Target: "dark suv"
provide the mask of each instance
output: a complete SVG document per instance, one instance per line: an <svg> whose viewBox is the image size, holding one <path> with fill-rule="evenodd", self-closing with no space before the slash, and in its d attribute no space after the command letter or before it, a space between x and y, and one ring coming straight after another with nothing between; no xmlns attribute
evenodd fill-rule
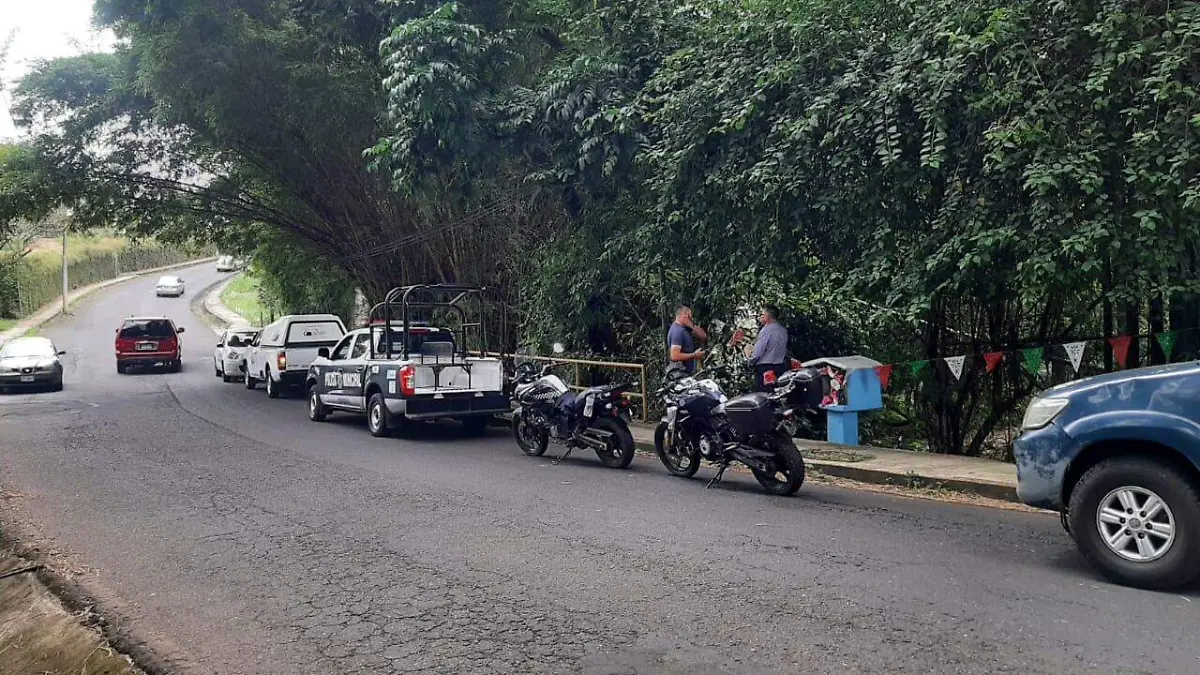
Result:
<svg viewBox="0 0 1200 675"><path fill-rule="evenodd" d="M184 327L177 328L171 319L164 317L129 317L117 330L115 349L118 373L124 373L129 369L137 366L150 367L165 367L171 372L178 372L181 368L181 344L178 335L184 332Z"/></svg>
<svg viewBox="0 0 1200 675"><path fill-rule="evenodd" d="M1024 503L1061 512L1064 525L1085 557L1110 579L1134 586L1165 589L1187 585L1200 577L1200 363L1194 362L1113 373L1064 384L1044 392L1029 405L1023 424L1023 432L1014 445L1018 474L1018 494Z"/></svg>

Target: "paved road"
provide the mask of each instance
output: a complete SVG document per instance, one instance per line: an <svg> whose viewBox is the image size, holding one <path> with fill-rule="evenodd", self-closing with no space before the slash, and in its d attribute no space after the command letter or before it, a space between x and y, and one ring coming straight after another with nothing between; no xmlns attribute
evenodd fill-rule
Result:
<svg viewBox="0 0 1200 675"><path fill-rule="evenodd" d="M187 312L188 300L155 299L147 279L101 291L76 313L45 331L71 352L62 394L0 397L0 482L13 493L5 516L35 524L47 541L87 567L128 626L189 673L583 673L594 675L801 673L1200 673L1200 594L1155 594L1108 585L1089 572L1052 517L930 502L817 486L792 499L768 498L747 476L733 476L718 490L670 477L652 462L640 458L629 471L610 471L586 456L557 466L521 455L503 433L470 440L449 424L406 439L372 439L357 420L311 424L301 400L275 400L214 378L208 355L212 334ZM110 350L116 321L132 313L168 313L185 325L185 369L181 374L117 375ZM205 267L182 272L194 292L218 277Z"/></svg>

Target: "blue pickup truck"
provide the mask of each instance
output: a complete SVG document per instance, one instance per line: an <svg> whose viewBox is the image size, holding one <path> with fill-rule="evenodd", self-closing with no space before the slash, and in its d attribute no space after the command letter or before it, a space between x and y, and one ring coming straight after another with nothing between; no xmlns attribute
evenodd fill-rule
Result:
<svg viewBox="0 0 1200 675"><path fill-rule="evenodd" d="M1106 576L1118 582L1143 588L1164 589L1189 585L1200 576L1200 363L1195 362L1112 373L1064 384L1045 391L1030 403L1024 418L1022 433L1014 445L1018 474L1018 494L1025 504L1058 511L1066 528L1085 557Z"/></svg>

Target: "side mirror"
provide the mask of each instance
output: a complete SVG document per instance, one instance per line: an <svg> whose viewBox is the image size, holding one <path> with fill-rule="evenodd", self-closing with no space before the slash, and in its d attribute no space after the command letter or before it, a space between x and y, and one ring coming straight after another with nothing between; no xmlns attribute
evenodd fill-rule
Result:
<svg viewBox="0 0 1200 675"><path fill-rule="evenodd" d="M328 359L330 355L329 349L325 347L318 348L317 354L319 358L324 358Z"/></svg>
<svg viewBox="0 0 1200 675"><path fill-rule="evenodd" d="M183 327L178 327L176 331L177 333L181 334L185 332L185 328Z"/></svg>
<svg viewBox="0 0 1200 675"><path fill-rule="evenodd" d="M65 350L58 350L57 353L58 356L62 356L67 354L67 351Z"/></svg>

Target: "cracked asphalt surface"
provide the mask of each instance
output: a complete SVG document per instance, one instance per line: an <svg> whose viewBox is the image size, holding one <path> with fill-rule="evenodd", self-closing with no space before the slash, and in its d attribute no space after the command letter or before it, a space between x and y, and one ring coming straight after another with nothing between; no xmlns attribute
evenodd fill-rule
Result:
<svg viewBox="0 0 1200 675"><path fill-rule="evenodd" d="M1158 594L1118 587L1100 580L1082 561L1053 516L932 502L825 486L807 486L793 499L767 498L748 475L731 475L717 489L670 477L652 460L640 458L626 471L607 470L582 452L558 466L522 455L502 429L483 439L468 438L454 425L430 426L402 439L373 439L358 419L337 416L327 424L309 423L302 399L275 400L213 377L211 331L189 313L189 299L156 299L148 278L103 290L43 331L68 351L64 393L0 396L0 486L10 493L0 514L83 567L122 626L170 663L173 672L202 674L579 673L590 675L805 673L1200 673L1200 593ZM111 348L116 323L128 314L168 314L187 327L183 373L117 375ZM194 293L220 278L207 264L180 272Z"/></svg>

